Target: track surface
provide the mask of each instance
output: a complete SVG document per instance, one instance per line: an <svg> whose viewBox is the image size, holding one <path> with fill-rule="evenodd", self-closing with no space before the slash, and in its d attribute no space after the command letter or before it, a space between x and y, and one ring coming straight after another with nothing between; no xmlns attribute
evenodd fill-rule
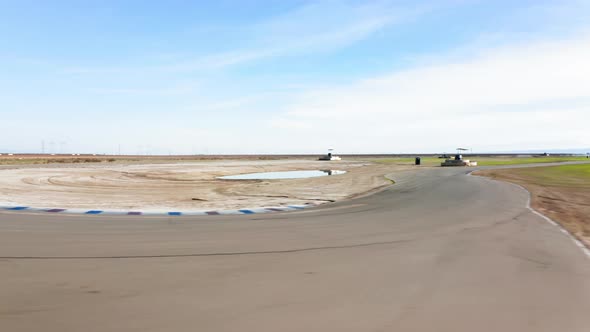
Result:
<svg viewBox="0 0 590 332"><path fill-rule="evenodd" d="M465 175L465 169L426 169L394 175L398 184L375 195L301 212L249 216L177 217L131 217L0 214L0 331L404 331L565 331L590 331L590 262L568 237L525 207L529 193L513 185Z"/></svg>

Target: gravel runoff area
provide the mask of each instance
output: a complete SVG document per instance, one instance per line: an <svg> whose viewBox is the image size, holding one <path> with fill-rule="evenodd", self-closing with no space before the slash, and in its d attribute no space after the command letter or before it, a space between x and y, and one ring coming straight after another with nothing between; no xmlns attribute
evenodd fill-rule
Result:
<svg viewBox="0 0 590 332"><path fill-rule="evenodd" d="M158 211L171 209L184 211L218 209L231 209L331 202L354 197L392 183L383 176L397 170L408 169L412 166L384 165L358 160L327 162L307 160L276 160L270 161L248 160L164 163L66 164L48 166L23 165L0 169L0 205L19 205L48 208L122 210L134 209L146 211ZM304 179L274 180L219 180L219 176L258 172L287 171L294 170L345 170L346 174Z"/></svg>

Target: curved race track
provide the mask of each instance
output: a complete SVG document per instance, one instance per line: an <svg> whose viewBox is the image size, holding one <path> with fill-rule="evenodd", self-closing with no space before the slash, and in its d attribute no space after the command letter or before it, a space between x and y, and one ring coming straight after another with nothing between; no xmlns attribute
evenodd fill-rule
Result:
<svg viewBox="0 0 590 332"><path fill-rule="evenodd" d="M425 169L395 175L398 184L374 195L299 212L247 216L176 217L90 216L0 213L0 331L220 331L491 331L590 331L590 261L565 234L525 208L529 193L516 186L466 175L466 169Z"/></svg>

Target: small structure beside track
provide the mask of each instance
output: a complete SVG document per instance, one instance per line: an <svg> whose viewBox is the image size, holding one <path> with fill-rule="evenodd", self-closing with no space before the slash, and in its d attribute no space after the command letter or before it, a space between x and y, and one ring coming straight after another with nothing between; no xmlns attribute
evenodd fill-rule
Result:
<svg viewBox="0 0 590 332"><path fill-rule="evenodd" d="M457 154L454 158L450 158L446 159L442 164L441 162L441 166L445 167L452 166L477 166L477 162L475 161L465 160L461 154Z"/></svg>

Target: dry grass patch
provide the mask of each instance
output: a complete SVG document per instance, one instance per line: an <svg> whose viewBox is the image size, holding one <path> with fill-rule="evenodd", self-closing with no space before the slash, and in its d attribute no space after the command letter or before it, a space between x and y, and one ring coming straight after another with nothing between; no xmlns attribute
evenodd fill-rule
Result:
<svg viewBox="0 0 590 332"><path fill-rule="evenodd" d="M475 174L489 177L500 180L516 183L525 187L532 193L532 207L538 211L558 222L565 228L588 245L590 245L590 164L580 164L576 165L566 165L546 167L477 171Z"/></svg>

